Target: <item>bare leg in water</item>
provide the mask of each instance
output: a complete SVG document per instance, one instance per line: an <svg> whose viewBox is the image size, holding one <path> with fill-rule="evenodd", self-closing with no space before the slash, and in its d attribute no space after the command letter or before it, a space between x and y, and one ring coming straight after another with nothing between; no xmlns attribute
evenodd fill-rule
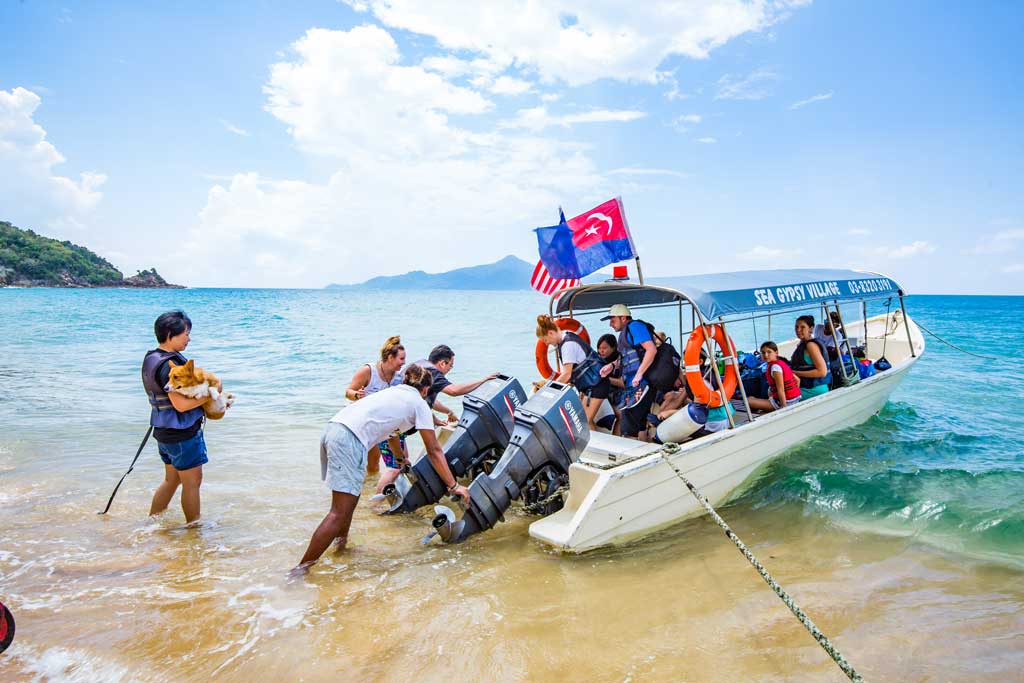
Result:
<svg viewBox="0 0 1024 683"><path fill-rule="evenodd" d="M151 504L150 515L156 515L166 510L177 489L181 482L178 472L171 464L165 464L165 478L158 487L155 492Z"/></svg>
<svg viewBox="0 0 1024 683"><path fill-rule="evenodd" d="M199 466L177 472L182 485L181 502L187 525L197 521L200 517L200 490L203 474L203 466Z"/></svg>
<svg viewBox="0 0 1024 683"><path fill-rule="evenodd" d="M299 564L293 571L306 569L318 560L334 540L338 539L336 551L344 550L354 511L360 497L336 491L332 491L332 498L331 509L321 522L313 534L308 547Z"/></svg>

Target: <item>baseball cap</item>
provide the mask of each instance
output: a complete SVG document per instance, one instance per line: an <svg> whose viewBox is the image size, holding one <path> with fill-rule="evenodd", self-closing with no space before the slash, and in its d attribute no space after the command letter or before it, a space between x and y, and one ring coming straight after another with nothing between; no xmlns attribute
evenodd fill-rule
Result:
<svg viewBox="0 0 1024 683"><path fill-rule="evenodd" d="M602 321L606 321L613 317L623 316L626 317L632 317L630 309L624 304L616 304L611 307L607 316L601 318Z"/></svg>

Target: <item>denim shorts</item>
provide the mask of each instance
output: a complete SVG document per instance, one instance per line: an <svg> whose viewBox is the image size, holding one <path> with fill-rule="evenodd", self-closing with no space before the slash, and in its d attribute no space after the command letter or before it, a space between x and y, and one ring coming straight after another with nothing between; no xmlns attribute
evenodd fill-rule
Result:
<svg viewBox="0 0 1024 683"><path fill-rule="evenodd" d="M329 422L322 435L320 444L321 476L331 490L359 497L366 476L367 456L367 449L353 433L344 424Z"/></svg>
<svg viewBox="0 0 1024 683"><path fill-rule="evenodd" d="M207 451L202 428L191 438L182 442L172 443L164 443L158 442L158 451L162 460L165 464L172 465L175 469L180 471L192 469L208 462Z"/></svg>

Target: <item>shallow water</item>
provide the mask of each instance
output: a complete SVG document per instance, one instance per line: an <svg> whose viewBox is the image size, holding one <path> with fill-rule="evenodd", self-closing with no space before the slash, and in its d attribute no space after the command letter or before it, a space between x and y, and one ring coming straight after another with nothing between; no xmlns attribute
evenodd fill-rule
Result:
<svg viewBox="0 0 1024 683"><path fill-rule="evenodd" d="M0 659L1 680L134 681L227 680L442 680L755 681L846 680L713 523L694 519L640 541L575 557L554 554L529 538L523 514L459 547L420 546L430 514L381 519L364 503L356 512L349 552L325 558L304 580L286 580L329 502L319 477L317 442L323 423L336 409L351 373L390 333L401 332L412 360L442 341L456 348L455 382L498 370L532 379L533 315L543 308L541 297L526 293L437 292L357 294L333 291L230 290L142 291L0 290L0 598L19 619L16 642ZM720 512L867 680L946 681L1017 681L1024 659L1024 462L1020 411L1024 375L1010 358L999 364L965 357L928 337L929 349L882 413L863 425L804 445L769 466L751 489ZM196 322L188 355L221 375L239 399L228 418L206 428L211 460L203 487L204 526L185 530L177 504L155 521L145 515L162 467L151 444L106 516L96 516L139 445L148 412L137 374L156 314L182 305ZM1002 356L1024 344L1020 298L910 297L910 312L930 329L970 349ZM660 327L675 330L672 315L654 316Z"/></svg>

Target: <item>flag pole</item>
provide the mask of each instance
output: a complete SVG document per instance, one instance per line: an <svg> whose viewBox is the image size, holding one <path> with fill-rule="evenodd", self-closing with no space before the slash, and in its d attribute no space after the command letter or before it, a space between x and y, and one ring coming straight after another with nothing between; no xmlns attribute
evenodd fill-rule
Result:
<svg viewBox="0 0 1024 683"><path fill-rule="evenodd" d="M643 287L644 282L640 260L640 258L636 249L625 213L622 201L621 196L617 196L616 198L623 223L626 229L626 233L628 237L633 252L638 274L639 284Z"/></svg>

